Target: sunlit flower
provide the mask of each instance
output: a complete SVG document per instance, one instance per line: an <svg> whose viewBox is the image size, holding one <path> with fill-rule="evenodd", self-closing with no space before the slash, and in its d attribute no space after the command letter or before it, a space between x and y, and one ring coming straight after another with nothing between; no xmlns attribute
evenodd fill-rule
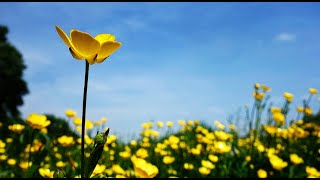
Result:
<svg viewBox="0 0 320 180"><path fill-rule="evenodd" d="M309 107L306 107L304 110L305 113L309 115L312 115L313 114L313 110Z"/></svg>
<svg viewBox="0 0 320 180"><path fill-rule="evenodd" d="M209 160L215 163L216 162L219 160L218 156L212 155L214 154L209 154L208 156Z"/></svg>
<svg viewBox="0 0 320 180"><path fill-rule="evenodd" d="M40 130L45 127L46 127L51 124L51 121L47 120L47 117L44 115L40 115L35 113L31 113L28 117L27 119L26 117L26 121L31 127L31 128L35 129L39 129Z"/></svg>
<svg viewBox="0 0 320 180"><path fill-rule="evenodd" d="M61 38L68 47L70 52L75 59L82 60L87 60L89 64L99 63L103 62L103 61L117 50L122 44L119 42L115 41L115 36L110 34L100 34L98 35L94 38L89 34L85 32L82 32L78 30L71 30L70 33L70 39L60 27L56 26L56 30Z"/></svg>
<svg viewBox="0 0 320 180"><path fill-rule="evenodd" d="M119 152L119 156L123 158L123 159L127 159L130 158L131 154L131 153L127 151L122 151L124 152Z"/></svg>
<svg viewBox="0 0 320 180"><path fill-rule="evenodd" d="M67 117L72 118L76 116L76 112L70 109L67 109L65 112L66 116L69 116Z"/></svg>
<svg viewBox="0 0 320 180"><path fill-rule="evenodd" d="M210 174L211 171L212 170L205 167L201 167L198 169L199 171L202 175L206 175Z"/></svg>
<svg viewBox="0 0 320 180"><path fill-rule="evenodd" d="M61 161L58 161L56 164L57 167L60 168L64 167L64 166L67 164Z"/></svg>
<svg viewBox="0 0 320 180"><path fill-rule="evenodd" d="M14 125L9 125L8 128L10 130L18 134L19 134L24 130L25 126L21 124L12 124Z"/></svg>
<svg viewBox="0 0 320 180"><path fill-rule="evenodd" d="M230 152L231 148L231 146L226 144L224 141L215 141L214 144L214 152L221 153L226 153Z"/></svg>
<svg viewBox="0 0 320 180"><path fill-rule="evenodd" d="M261 169L260 168L257 172L258 177L261 178L267 178L267 172L265 170Z"/></svg>
<svg viewBox="0 0 320 180"><path fill-rule="evenodd" d="M53 178L54 171L50 171L50 169L44 168L39 168L38 170L40 175L43 177L48 178Z"/></svg>
<svg viewBox="0 0 320 180"><path fill-rule="evenodd" d="M186 125L185 124L185 121L183 120L178 120L178 124L182 126Z"/></svg>
<svg viewBox="0 0 320 180"><path fill-rule="evenodd" d="M296 108L297 112L302 113L304 110L304 108L300 106L299 106L297 107Z"/></svg>
<svg viewBox="0 0 320 180"><path fill-rule="evenodd" d="M74 140L73 137L69 136L71 137L69 137L65 135L64 135L60 137L56 140L64 147L68 147L73 145L74 144Z"/></svg>
<svg viewBox="0 0 320 180"><path fill-rule="evenodd" d="M77 125L81 125L82 123L82 119L78 117L75 117L73 120L74 124Z"/></svg>
<svg viewBox="0 0 320 180"><path fill-rule="evenodd" d="M117 174L125 175L124 174L126 173L124 169L118 164L113 164L112 167L112 171L116 173Z"/></svg>
<svg viewBox="0 0 320 180"><path fill-rule="evenodd" d="M215 166L211 161L206 160L202 160L201 163L202 166L212 170L213 168L214 170Z"/></svg>
<svg viewBox="0 0 320 180"><path fill-rule="evenodd" d="M85 128L89 130L90 129L92 129L94 125L93 124L90 120L86 120L85 123Z"/></svg>
<svg viewBox="0 0 320 180"><path fill-rule="evenodd" d="M29 162L29 166L28 163L28 161L22 161L19 163L19 167L24 170L27 170L30 166L31 168L32 162L32 161Z"/></svg>
<svg viewBox="0 0 320 180"><path fill-rule="evenodd" d="M263 84L262 83L261 88L262 88L264 92L268 92L272 89L271 88Z"/></svg>
<svg viewBox="0 0 320 180"><path fill-rule="evenodd" d="M219 121L215 120L214 125L215 123L215 126L222 130L226 129L225 128L225 126L221 123Z"/></svg>
<svg viewBox="0 0 320 180"><path fill-rule="evenodd" d="M318 93L318 90L314 88L309 88L310 95L311 94L313 94L314 95Z"/></svg>
<svg viewBox="0 0 320 180"><path fill-rule="evenodd" d="M11 158L7 160L7 163L12 166L16 164L16 160Z"/></svg>
<svg viewBox="0 0 320 180"><path fill-rule="evenodd" d="M271 107L270 109L271 113L281 113L282 111L282 109L278 107Z"/></svg>
<svg viewBox="0 0 320 180"><path fill-rule="evenodd" d="M144 159L138 158L136 156L132 156L131 158L136 176L140 178L152 178L156 176L159 172L159 169L154 165L145 161Z"/></svg>
<svg viewBox="0 0 320 180"><path fill-rule="evenodd" d="M308 166L306 166L305 171L306 169L306 174L307 172L308 176L317 178L320 177L320 173L316 168Z"/></svg>
<svg viewBox="0 0 320 180"><path fill-rule="evenodd" d="M257 91L260 87L260 84L259 83L255 83L254 86L254 87Z"/></svg>
<svg viewBox="0 0 320 180"><path fill-rule="evenodd" d="M189 170L193 170L194 169L194 165L189 163L184 163L184 169Z"/></svg>
<svg viewBox="0 0 320 180"><path fill-rule="evenodd" d="M275 112L277 113L273 113L273 118L278 125L283 125L285 121L285 116L281 113Z"/></svg>
<svg viewBox="0 0 320 180"><path fill-rule="evenodd" d="M284 168L288 165L288 163L284 161L280 158L277 156L273 154L272 154L270 155L269 156L269 160L273 168L277 170L282 170Z"/></svg>
<svg viewBox="0 0 320 180"><path fill-rule="evenodd" d="M146 149L142 148L138 149L136 152L136 156L143 159L149 156L148 151Z"/></svg>
<svg viewBox="0 0 320 180"><path fill-rule="evenodd" d="M163 122L159 121L158 120L157 125L159 128L163 127Z"/></svg>
<svg viewBox="0 0 320 180"><path fill-rule="evenodd" d="M253 95L254 96L256 100L261 101L263 99L264 95L264 93L254 92Z"/></svg>
<svg viewBox="0 0 320 180"><path fill-rule="evenodd" d="M296 154L290 154L290 161L294 164L300 164L304 162L303 159Z"/></svg>
<svg viewBox="0 0 320 180"><path fill-rule="evenodd" d="M170 164L174 162L175 158L171 156L164 156L163 159L163 163L166 164Z"/></svg>
<svg viewBox="0 0 320 180"><path fill-rule="evenodd" d="M286 92L283 94L284 98L288 101L286 102L292 102L292 101L294 97L294 95L290 93Z"/></svg>
<svg viewBox="0 0 320 180"><path fill-rule="evenodd" d="M169 121L168 120L166 124L168 127L172 127L173 126L173 122Z"/></svg>

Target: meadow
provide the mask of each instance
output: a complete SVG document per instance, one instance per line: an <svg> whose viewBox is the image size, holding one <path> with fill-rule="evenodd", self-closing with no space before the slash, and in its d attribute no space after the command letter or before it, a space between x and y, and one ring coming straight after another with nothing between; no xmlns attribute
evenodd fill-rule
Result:
<svg viewBox="0 0 320 180"><path fill-rule="evenodd" d="M112 127L108 127L109 119L105 118L95 122L86 121L85 152L86 159L90 156L98 139L90 135L100 129L106 130L110 129L106 142L100 143L102 151L101 156L91 175L91 178L97 177L134 178L132 177L169 178L173 177L188 178L223 177L284 178L303 178L320 177L320 114L316 107L309 107L310 101L319 101L317 89L309 88L309 98L304 100L299 107L291 107L291 103L294 98L294 94L283 92L283 107L273 107L269 101L271 87L254 83L253 93L254 103L252 109L247 109L246 118L240 120L248 122L249 131L241 135L235 124L226 124L216 121L212 124L207 124L199 120L180 120L175 123L170 121L164 122L146 122L141 125L141 131L138 138L125 142L112 133ZM67 118L58 118L53 115L33 113L23 119L9 119L4 123L0 123L0 178L46 178L59 177L80 178L81 120L74 111L69 109L65 113ZM290 119L286 116L290 110L297 114L296 119ZM69 127L68 120L74 124L74 128ZM263 112L267 112L267 116L262 116ZM177 131L172 130L177 127Z"/></svg>

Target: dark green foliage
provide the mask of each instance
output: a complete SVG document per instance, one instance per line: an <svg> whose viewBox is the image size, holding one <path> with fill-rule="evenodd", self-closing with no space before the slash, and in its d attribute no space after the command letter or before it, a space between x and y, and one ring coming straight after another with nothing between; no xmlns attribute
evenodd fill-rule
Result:
<svg viewBox="0 0 320 180"><path fill-rule="evenodd" d="M7 41L6 35L8 32L8 28L0 25L0 85L1 83L0 90L0 118L3 121L9 117L18 118L20 113L17 107L23 105L23 101L22 96L26 95L29 92L27 86L26 82L22 79L23 71L26 67L23 62L22 56L18 50Z"/></svg>

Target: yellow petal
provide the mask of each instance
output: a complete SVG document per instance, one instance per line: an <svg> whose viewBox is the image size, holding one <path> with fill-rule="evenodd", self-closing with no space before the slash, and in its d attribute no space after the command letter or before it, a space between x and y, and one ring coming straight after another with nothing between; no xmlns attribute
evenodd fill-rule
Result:
<svg viewBox="0 0 320 180"><path fill-rule="evenodd" d="M97 57L96 62L99 63L103 62L106 58L116 51L117 49L121 47L122 44L119 42L108 41L104 43L103 43Z"/></svg>
<svg viewBox="0 0 320 180"><path fill-rule="evenodd" d="M71 40L69 38L60 27L56 26L56 30L61 38L68 47L69 47L73 46L71 44Z"/></svg>
<svg viewBox="0 0 320 180"><path fill-rule="evenodd" d="M111 34L100 34L98 35L94 38L100 42L100 44L102 44L105 42L110 41L115 41L115 36Z"/></svg>
<svg viewBox="0 0 320 180"><path fill-rule="evenodd" d="M85 58L85 57L82 56L75 52L75 50L71 47L70 46L69 50L72 55L75 59L82 60L86 59Z"/></svg>
<svg viewBox="0 0 320 180"><path fill-rule="evenodd" d="M87 58L91 58L97 54L99 52L100 48L100 44L97 40L92 37L87 33L76 30L71 30L71 38L72 46L75 50L75 52L81 56L85 57L87 60Z"/></svg>

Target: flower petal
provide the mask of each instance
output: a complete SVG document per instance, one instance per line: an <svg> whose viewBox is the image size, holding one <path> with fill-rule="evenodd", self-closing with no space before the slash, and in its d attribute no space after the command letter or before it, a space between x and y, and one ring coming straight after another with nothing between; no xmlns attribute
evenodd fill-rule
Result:
<svg viewBox="0 0 320 180"><path fill-rule="evenodd" d="M75 59L82 60L86 59L85 58L85 57L82 56L75 52L75 50L71 47L70 46L69 50L72 55Z"/></svg>
<svg viewBox="0 0 320 180"><path fill-rule="evenodd" d="M115 36L111 34L100 34L98 35L94 38L100 42L100 44L102 44L108 41L115 41Z"/></svg>
<svg viewBox="0 0 320 180"><path fill-rule="evenodd" d="M100 44L97 40L92 37L87 33L76 30L71 30L71 38L72 46L79 55L85 57L87 60L87 58L91 58L97 54L99 52L100 48Z"/></svg>
<svg viewBox="0 0 320 180"><path fill-rule="evenodd" d="M71 44L71 40L70 39L60 27L56 26L56 30L61 38L68 47L69 47L73 46Z"/></svg>
<svg viewBox="0 0 320 180"><path fill-rule="evenodd" d="M120 42L106 41L108 42L103 43L99 52L98 51L98 55L96 61L98 63L99 63L103 62L106 58L116 51L117 49L121 47L122 44Z"/></svg>

